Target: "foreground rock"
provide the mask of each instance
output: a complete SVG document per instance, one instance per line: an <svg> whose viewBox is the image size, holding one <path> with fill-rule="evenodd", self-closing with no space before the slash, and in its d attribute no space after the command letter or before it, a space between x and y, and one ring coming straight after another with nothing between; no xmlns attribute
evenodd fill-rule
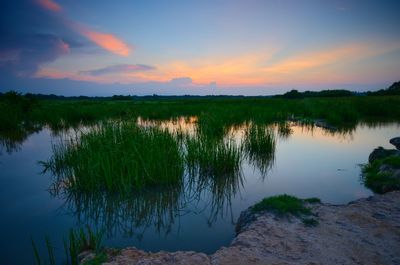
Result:
<svg viewBox="0 0 400 265"><path fill-rule="evenodd" d="M389 142L393 145L399 150L400 150L400 137L396 137L391 139L390 140Z"/></svg>
<svg viewBox="0 0 400 265"><path fill-rule="evenodd" d="M298 218L277 218L273 214L265 212L252 217L247 216L248 223L242 224L238 234L229 247L223 247L211 255L193 252L165 252L151 253L142 251L135 248L127 248L110 257L107 265L148 264L210 264L214 265L225 264L400 264L400 192L396 191L382 195L378 195L365 199L361 199L347 205L314 204L310 206L320 224L314 227L306 227Z"/></svg>
<svg viewBox="0 0 400 265"><path fill-rule="evenodd" d="M391 156L400 156L400 151L393 149L384 149L383 147L379 147L375 149L374 149L369 156L369 163L371 163L379 159L382 159Z"/></svg>

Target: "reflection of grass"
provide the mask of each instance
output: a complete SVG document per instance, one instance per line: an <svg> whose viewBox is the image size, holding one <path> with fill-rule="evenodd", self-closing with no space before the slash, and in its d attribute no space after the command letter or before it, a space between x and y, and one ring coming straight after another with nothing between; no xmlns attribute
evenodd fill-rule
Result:
<svg viewBox="0 0 400 265"><path fill-rule="evenodd" d="M291 128L289 123L287 122L282 122L278 123L278 134L280 137L284 139L289 138L289 137L293 132L293 130Z"/></svg>
<svg viewBox="0 0 400 265"><path fill-rule="evenodd" d="M275 149L276 144L275 135L273 130L266 126L262 125L251 124L246 128L244 137L243 142L243 146L251 162L253 162L260 170L264 175L272 165L274 161Z"/></svg>
<svg viewBox="0 0 400 265"><path fill-rule="evenodd" d="M65 199L68 211L74 214L80 223L91 223L105 231L109 237L120 233L126 236L136 236L140 238L146 229L153 226L158 233L162 232L169 233L179 212L182 207L180 199L182 191L182 186L174 186L161 189L157 188L140 190L130 194L88 193L80 192L76 192L69 190L55 190L54 196L67 196L61 198Z"/></svg>
<svg viewBox="0 0 400 265"><path fill-rule="evenodd" d="M166 131L155 128L141 128L131 123L104 123L74 139L69 140L60 145L54 146L54 153L52 159L48 162L44 163L46 167L51 169L57 175L61 175L70 186L79 190L102 190L127 192L133 189L146 186L175 184L180 182L183 174L183 161L177 140Z"/></svg>
<svg viewBox="0 0 400 265"><path fill-rule="evenodd" d="M400 179L393 176L395 169L400 170L400 156L390 156L382 159L378 159L367 165L363 167L362 172L363 170L363 181L366 187L370 188L372 190L377 193L384 193L389 191L398 190L400 189ZM390 168L390 170L380 170L383 165Z"/></svg>
<svg viewBox="0 0 400 265"><path fill-rule="evenodd" d="M18 151L22 145L25 140L33 133L38 132L41 128L34 126L27 126L24 128L20 128L12 130L4 131L0 130L0 156L2 153L3 147L7 153L10 154L15 151Z"/></svg>

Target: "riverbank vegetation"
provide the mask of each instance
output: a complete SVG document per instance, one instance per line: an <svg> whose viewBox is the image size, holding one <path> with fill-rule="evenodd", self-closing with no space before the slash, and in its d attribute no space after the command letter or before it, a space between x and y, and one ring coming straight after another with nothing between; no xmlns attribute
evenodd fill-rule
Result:
<svg viewBox="0 0 400 265"><path fill-rule="evenodd" d="M396 190L400 190L400 156L392 155L394 156L389 156L379 159L377 159L366 165L362 169L362 179L366 187L377 193L383 193Z"/></svg>
<svg viewBox="0 0 400 265"><path fill-rule="evenodd" d="M267 211L271 212L280 217L286 217L295 216L300 218L305 226L314 226L318 224L318 220L309 216L313 215L311 208L307 206L307 204L320 203L320 199L316 198L300 199L291 195L283 194L284 195L279 195L265 198L251 207L250 209L252 213L256 213L260 212Z"/></svg>
<svg viewBox="0 0 400 265"><path fill-rule="evenodd" d="M112 118L133 119L140 117L144 119L169 119L184 116L193 116L204 117L199 119L199 123L209 123L211 118L218 124L222 122L226 125L239 124L250 120L260 123L284 121L288 119L323 119L334 126L339 127L351 126L358 121L378 119L383 120L400 120L400 95L376 96L357 96L289 98L212 96L206 97L163 97L159 96L147 97L127 97L131 99L98 98L50 99L44 99L27 95L22 95L15 92L8 92L0 96L0 131L47 125L54 129L76 126L82 123L88 124ZM224 126L218 126L219 130Z"/></svg>

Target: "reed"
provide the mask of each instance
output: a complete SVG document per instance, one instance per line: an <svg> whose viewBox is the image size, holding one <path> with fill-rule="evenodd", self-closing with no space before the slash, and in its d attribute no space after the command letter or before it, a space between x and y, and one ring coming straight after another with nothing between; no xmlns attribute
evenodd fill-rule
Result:
<svg viewBox="0 0 400 265"><path fill-rule="evenodd" d="M99 257L104 259L104 253L101 252L102 246L103 233L98 231L94 231L87 225L86 230L82 228L75 230L71 229L68 236L68 240L64 240L65 260L64 265L79 265L80 263L78 255L84 251L89 250L95 252ZM36 244L32 238L31 240L34 254L35 258L35 262L37 265L46 264L54 265L58 264L56 260L54 252L55 248L51 242L50 238L46 236L45 239L45 244L47 252L47 255L41 256Z"/></svg>
<svg viewBox="0 0 400 265"><path fill-rule="evenodd" d="M241 168L241 148L231 139L213 140L209 138L198 135L194 137L188 136L187 135L185 143L186 149L185 161L190 175L193 176L197 174L203 176L215 177L232 176L237 175Z"/></svg>
<svg viewBox="0 0 400 265"><path fill-rule="evenodd" d="M98 125L89 131L63 141L57 145L53 145L53 157L48 161L43 163L45 170L51 170L67 187L83 191L104 190L118 192L129 192L136 188L161 185L172 185L181 182L184 170L183 159L179 144L176 138L165 130L151 127L147 128L142 128L128 122L106 122Z"/></svg>
<svg viewBox="0 0 400 265"><path fill-rule="evenodd" d="M262 174L266 174L268 170L272 167L275 159L275 152L276 144L275 133L271 128L264 125L259 125L252 123L245 130L243 141L242 145L249 159L253 164L259 168Z"/></svg>

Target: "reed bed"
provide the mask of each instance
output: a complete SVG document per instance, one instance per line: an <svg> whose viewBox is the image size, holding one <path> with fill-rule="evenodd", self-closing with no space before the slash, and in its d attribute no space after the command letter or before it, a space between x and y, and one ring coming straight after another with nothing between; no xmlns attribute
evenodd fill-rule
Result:
<svg viewBox="0 0 400 265"><path fill-rule="evenodd" d="M49 169L70 188L75 188L81 191L103 190L119 192L128 192L133 189L147 186L168 185L174 185L181 182L184 170L183 158L179 143L174 135L155 127L143 128L139 127L133 123L123 122L109 122L100 124L93 129L78 136L71 138L53 146L53 157L48 161L43 163L46 170Z"/></svg>
<svg viewBox="0 0 400 265"><path fill-rule="evenodd" d="M185 161L190 175L194 175L198 174L204 176L219 177L226 176L224 177L236 176L240 170L241 162L241 148L231 139L215 140L199 135L195 137L187 136L185 141L186 151Z"/></svg>
<svg viewBox="0 0 400 265"><path fill-rule="evenodd" d="M243 141L242 145L244 150L250 161L259 168L262 174L266 174L268 170L272 167L275 157L276 139L275 134L273 129L264 125L260 125L251 123L245 130Z"/></svg>

